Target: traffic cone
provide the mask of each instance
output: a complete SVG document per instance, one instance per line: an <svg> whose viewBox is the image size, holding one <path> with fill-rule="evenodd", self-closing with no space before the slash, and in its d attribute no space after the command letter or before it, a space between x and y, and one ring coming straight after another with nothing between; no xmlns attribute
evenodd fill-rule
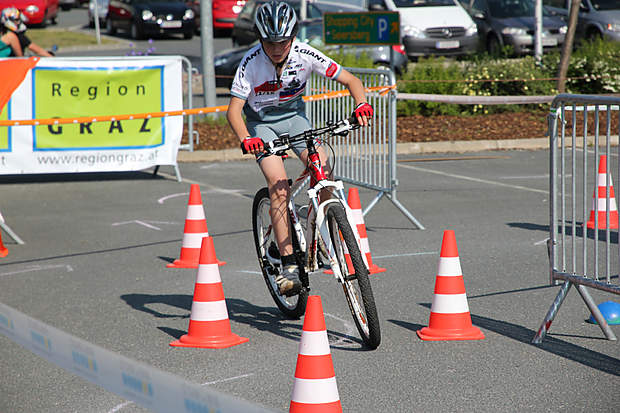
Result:
<svg viewBox="0 0 620 413"><path fill-rule="evenodd" d="M297 413L320 412L329 413L342 412L330 350L320 295L313 295L308 297L295 373L295 380L292 393L289 413Z"/></svg>
<svg viewBox="0 0 620 413"><path fill-rule="evenodd" d="M199 263L202 239L209 236L206 220L199 187L196 183L191 185L181 250L179 259L167 265L168 268L197 268ZM216 258L217 265L224 265L227 263Z"/></svg>
<svg viewBox="0 0 620 413"><path fill-rule="evenodd" d="M369 272L372 274L384 272L387 270L378 266L372 262L371 254L365 225L363 217L362 209L358 191L356 187L351 187L348 193L348 197L347 201L349 206L352 210L354 219L357 225L357 229L360 236L361 251L365 256L367 261Z"/></svg>
<svg viewBox="0 0 620 413"><path fill-rule="evenodd" d="M2 242L1 230L0 233L0 259L1 257L5 257L7 256L9 252Z"/></svg>
<svg viewBox="0 0 620 413"><path fill-rule="evenodd" d="M357 188L353 187L349 189L347 202L352 211L354 221L356 224L357 230L360 237L360 251L365 256L368 268L370 274L384 272L387 270L378 266L372 262L371 254L365 225L359 195ZM355 272L350 256L345 246L345 257L350 275ZM333 274L332 270L329 269L324 271L325 274Z"/></svg>
<svg viewBox="0 0 620 413"><path fill-rule="evenodd" d="M226 348L249 341L248 338L241 337L231 332L226 303L214 249L212 237L204 237L202 241L199 263L191 311L188 334L182 336L179 340L172 342L169 346L208 348Z"/></svg>
<svg viewBox="0 0 620 413"><path fill-rule="evenodd" d="M438 271L431 310L429 325L417 331L418 336L423 340L475 340L484 339L484 334L476 327L472 325L460 263L454 232L453 230L444 231Z"/></svg>
<svg viewBox="0 0 620 413"><path fill-rule="evenodd" d="M600 155L597 182L597 187L594 191L593 196L590 217L587 223L587 228L594 229L595 227L595 210L596 212L595 199L598 206L598 229L606 229L606 198L607 164L607 159L606 155ZM610 222L610 229L618 229L618 213L611 174L609 175L610 189L610 208L609 212Z"/></svg>

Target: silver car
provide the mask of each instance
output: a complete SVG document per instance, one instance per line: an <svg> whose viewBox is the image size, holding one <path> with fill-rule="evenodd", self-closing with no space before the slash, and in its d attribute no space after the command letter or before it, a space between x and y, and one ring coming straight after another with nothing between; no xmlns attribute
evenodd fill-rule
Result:
<svg viewBox="0 0 620 413"><path fill-rule="evenodd" d="M576 31L576 38L592 39L598 37L620 42L620 0L582 0L580 5ZM553 14L560 16L567 21L570 11L571 0L543 0L543 5Z"/></svg>

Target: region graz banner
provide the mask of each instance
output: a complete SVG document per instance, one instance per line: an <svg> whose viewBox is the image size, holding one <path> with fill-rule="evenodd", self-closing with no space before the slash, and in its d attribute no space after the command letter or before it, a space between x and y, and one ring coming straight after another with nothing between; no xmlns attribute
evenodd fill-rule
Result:
<svg viewBox="0 0 620 413"><path fill-rule="evenodd" d="M13 120L93 117L91 122L49 125L0 127L0 174L55 173L140 170L157 165L175 165L183 128L183 118L179 116L107 121L96 121L97 116L112 116L178 110L182 110L182 60L173 56L152 59L128 58L94 60L43 58L31 69L0 112L0 120Z"/></svg>

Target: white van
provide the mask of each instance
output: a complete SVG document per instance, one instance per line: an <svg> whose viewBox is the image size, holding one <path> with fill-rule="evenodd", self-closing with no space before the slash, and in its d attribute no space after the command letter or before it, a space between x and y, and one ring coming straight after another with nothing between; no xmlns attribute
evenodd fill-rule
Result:
<svg viewBox="0 0 620 413"><path fill-rule="evenodd" d="M400 15L401 36L408 56L414 59L421 56L437 55L448 56L455 56L475 53L478 46L478 34L476 24L460 4L455 0L383 0L387 10L398 11Z"/></svg>

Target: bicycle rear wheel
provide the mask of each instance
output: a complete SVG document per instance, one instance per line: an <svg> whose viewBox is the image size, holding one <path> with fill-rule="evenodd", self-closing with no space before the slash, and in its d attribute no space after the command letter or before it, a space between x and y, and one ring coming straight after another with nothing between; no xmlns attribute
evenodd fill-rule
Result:
<svg viewBox="0 0 620 413"><path fill-rule="evenodd" d="M368 271L365 265L353 232L346 217L346 213L342 205L334 203L328 206L326 213L331 241L334 246L339 268L344 277L343 288L351 312L358 330L364 343L370 348L375 349L379 346L381 339L379 321L373 294L368 275ZM355 273L351 274L345 258L345 251L348 251Z"/></svg>
<svg viewBox="0 0 620 413"><path fill-rule="evenodd" d="M268 190L267 188L262 188L256 193L253 203L252 217L254 240L259 263L268 289L273 299L281 312L290 318L298 318L305 313L308 292L304 287L298 295L287 297L281 294L275 280L280 271L280 258L274 255L279 255L277 244L271 221L270 210L271 205Z"/></svg>

